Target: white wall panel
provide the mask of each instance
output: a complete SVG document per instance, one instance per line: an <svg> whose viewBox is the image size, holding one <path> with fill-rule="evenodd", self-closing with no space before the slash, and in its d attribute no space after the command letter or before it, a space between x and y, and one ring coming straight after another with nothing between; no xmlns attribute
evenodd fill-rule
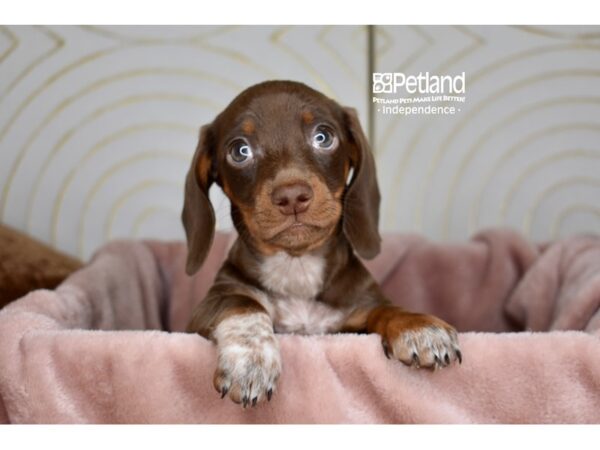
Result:
<svg viewBox="0 0 600 450"><path fill-rule="evenodd" d="M0 27L0 219L6 223L36 236L67 252L86 258L101 244L112 238L129 237L184 238L179 217L182 204L183 180L195 147L199 126L209 121L236 95L247 86L268 79L279 78L300 80L347 104L357 107L365 119L367 102L366 27L11 27ZM211 191L220 228L230 227L228 202L216 188Z"/></svg>
<svg viewBox="0 0 600 450"><path fill-rule="evenodd" d="M408 117L375 114L376 144L384 202L383 215L385 229L416 230L438 239L463 239L482 227L497 225L513 226L535 239L548 239L580 232L600 232L600 33L600 27L461 27L440 26L436 27L377 27L376 72L401 71L412 74L422 71L438 74L455 74L466 71L466 104L457 115Z"/></svg>

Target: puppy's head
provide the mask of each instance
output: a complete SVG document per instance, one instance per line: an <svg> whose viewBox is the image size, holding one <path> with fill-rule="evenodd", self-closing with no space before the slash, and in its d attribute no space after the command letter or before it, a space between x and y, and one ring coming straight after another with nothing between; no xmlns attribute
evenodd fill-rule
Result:
<svg viewBox="0 0 600 450"><path fill-rule="evenodd" d="M201 128L199 142L186 179L184 205L182 218L188 241L187 273L192 274L200 267L211 245L215 223L214 212L207 192L214 181L219 185L231 201L233 222L240 235L262 254L269 254L283 250L292 255L298 255L321 246L336 232L343 232L357 253L364 258L373 258L379 251L378 217L380 197L376 180L373 156L354 110L345 108L318 92L300 83L288 81L270 81L247 88L211 123Z"/></svg>

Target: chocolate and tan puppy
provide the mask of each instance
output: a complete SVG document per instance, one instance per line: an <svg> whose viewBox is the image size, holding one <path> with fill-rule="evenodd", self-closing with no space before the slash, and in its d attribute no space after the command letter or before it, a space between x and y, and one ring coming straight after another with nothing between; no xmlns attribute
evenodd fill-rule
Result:
<svg viewBox="0 0 600 450"><path fill-rule="evenodd" d="M213 181L220 186L230 200L233 223L239 235L207 296L194 311L187 330L214 340L218 349L218 363L214 377L214 386L220 393L245 406L271 398L282 369L276 332L308 334L347 332L380 333L385 355L416 367L444 367L461 358L455 329L436 317L406 311L390 304L358 257L372 259L380 250L378 223L380 199L373 156L354 109L342 107L322 94L300 83L288 81L269 81L245 89L212 123L202 127L199 142L186 181L184 206L182 216L188 243L187 273L191 275L201 266L211 245L215 224L214 211L207 195Z"/></svg>

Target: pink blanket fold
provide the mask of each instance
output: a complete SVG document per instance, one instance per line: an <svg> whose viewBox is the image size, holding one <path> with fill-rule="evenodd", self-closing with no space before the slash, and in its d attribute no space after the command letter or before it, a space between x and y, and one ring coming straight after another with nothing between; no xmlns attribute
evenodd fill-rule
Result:
<svg viewBox="0 0 600 450"><path fill-rule="evenodd" d="M216 359L214 344L197 335L181 334L193 305L202 300L234 237L218 234L206 264L193 279L184 275L185 247L182 243L138 242L114 242L101 249L86 267L75 273L54 291L34 291L0 311L0 423L357 423L536 423L559 422L600 423L600 237L580 236L544 245L533 245L514 232L491 229L460 245L438 244L413 235L386 235L382 254L368 266L392 301L407 308L437 314L459 328L464 364L436 371L416 370L385 358L377 335L279 336L284 370L272 402L246 410L220 397L211 385Z"/></svg>

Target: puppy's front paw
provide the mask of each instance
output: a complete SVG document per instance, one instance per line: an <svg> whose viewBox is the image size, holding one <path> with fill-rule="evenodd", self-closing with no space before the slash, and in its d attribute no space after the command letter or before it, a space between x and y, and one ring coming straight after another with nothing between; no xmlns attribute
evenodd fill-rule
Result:
<svg viewBox="0 0 600 450"><path fill-rule="evenodd" d="M250 404L254 406L265 399L270 400L276 388L276 384L281 372L281 363L278 342L274 335L271 322L266 314L257 313L246 315L237 315L226 319L220 323L214 333L218 347L218 363L213 380L214 385L223 399L227 394L235 403L240 403L245 407Z"/></svg>
<svg viewBox="0 0 600 450"><path fill-rule="evenodd" d="M393 357L410 366L432 368L446 367L455 361L462 362L462 356L458 343L458 335L454 328L442 320L430 315L400 312L390 318L382 335L382 344L387 358Z"/></svg>

